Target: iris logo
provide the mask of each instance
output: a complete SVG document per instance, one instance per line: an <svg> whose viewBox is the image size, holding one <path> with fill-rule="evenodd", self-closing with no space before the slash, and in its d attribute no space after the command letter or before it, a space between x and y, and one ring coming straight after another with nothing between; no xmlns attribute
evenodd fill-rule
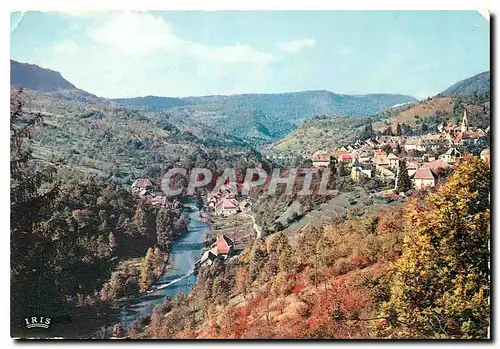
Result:
<svg viewBox="0 0 500 349"><path fill-rule="evenodd" d="M32 316L34 317L26 318L24 319L25 323L25 327L29 329L34 328L41 328L48 329L50 325L51 321L51 318L42 316Z"/></svg>

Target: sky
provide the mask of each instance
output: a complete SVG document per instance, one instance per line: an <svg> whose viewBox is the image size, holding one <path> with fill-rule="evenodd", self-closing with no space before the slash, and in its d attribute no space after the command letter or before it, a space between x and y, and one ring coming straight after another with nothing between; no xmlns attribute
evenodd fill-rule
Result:
<svg viewBox="0 0 500 349"><path fill-rule="evenodd" d="M424 98L438 93L457 81L490 69L490 23L476 11L262 11L130 12L12 12L11 17L11 59L59 71L67 80L82 89L102 97L113 98L153 95L174 97L247 93L277 93L310 90L326 90L343 94L398 93Z"/></svg>

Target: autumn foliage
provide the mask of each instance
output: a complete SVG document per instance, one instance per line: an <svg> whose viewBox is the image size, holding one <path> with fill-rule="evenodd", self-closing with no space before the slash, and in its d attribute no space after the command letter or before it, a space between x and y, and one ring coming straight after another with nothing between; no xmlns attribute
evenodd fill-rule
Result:
<svg viewBox="0 0 500 349"><path fill-rule="evenodd" d="M216 263L201 273L195 291L205 302L198 305L205 315L195 323L196 329L181 327L175 331L176 322L168 321L168 328L157 327L163 338L193 336L197 338L470 338L487 338L489 323L489 169L479 158L466 157L445 183L441 184L436 191L415 197L408 205L391 207L356 219L340 220L329 226L308 228L297 234L280 232L255 241L235 264ZM173 312L167 319L181 319Z"/></svg>
<svg viewBox="0 0 500 349"><path fill-rule="evenodd" d="M411 202L408 211L408 218L412 228L411 234L406 236L402 256L395 265L397 271L391 287L391 299L383 305L381 313L390 319L377 328L379 335L390 337L433 338L484 338L488 337L489 321L489 283L490 193L489 170L486 164L476 157L466 157L457 167L446 184L420 202L415 200Z"/></svg>

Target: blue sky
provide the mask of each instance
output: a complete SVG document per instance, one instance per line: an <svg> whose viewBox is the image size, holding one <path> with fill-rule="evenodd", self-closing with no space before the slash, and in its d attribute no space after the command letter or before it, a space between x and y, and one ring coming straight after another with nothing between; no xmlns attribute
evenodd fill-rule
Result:
<svg viewBox="0 0 500 349"><path fill-rule="evenodd" d="M32 63L61 72L64 77L78 87L102 97L126 97L150 95L167 96L184 96L245 93L272 93L322 89L345 94L388 93L409 94L420 98L435 94L457 81L489 69L490 44L489 23L478 12L460 11L437 12L423 11L406 12L362 11L228 12L151 12L39 12L11 13L11 58L18 61Z"/></svg>

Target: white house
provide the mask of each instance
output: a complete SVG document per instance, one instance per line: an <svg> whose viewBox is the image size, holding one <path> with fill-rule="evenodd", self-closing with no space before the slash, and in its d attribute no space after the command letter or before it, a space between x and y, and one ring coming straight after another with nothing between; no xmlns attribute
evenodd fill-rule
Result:
<svg viewBox="0 0 500 349"><path fill-rule="evenodd" d="M456 148L452 147L451 147L443 154L439 156L439 160L445 161L449 163L455 163L462 155Z"/></svg>
<svg viewBox="0 0 500 349"><path fill-rule="evenodd" d="M428 187L435 187L437 183L437 176L430 168L424 167L420 167L416 172L413 179L413 183L415 188L418 189L422 189Z"/></svg>
<svg viewBox="0 0 500 349"><path fill-rule="evenodd" d="M395 154L391 153L387 156L388 163L389 161L389 166L394 169L398 167L399 163L399 159Z"/></svg>

